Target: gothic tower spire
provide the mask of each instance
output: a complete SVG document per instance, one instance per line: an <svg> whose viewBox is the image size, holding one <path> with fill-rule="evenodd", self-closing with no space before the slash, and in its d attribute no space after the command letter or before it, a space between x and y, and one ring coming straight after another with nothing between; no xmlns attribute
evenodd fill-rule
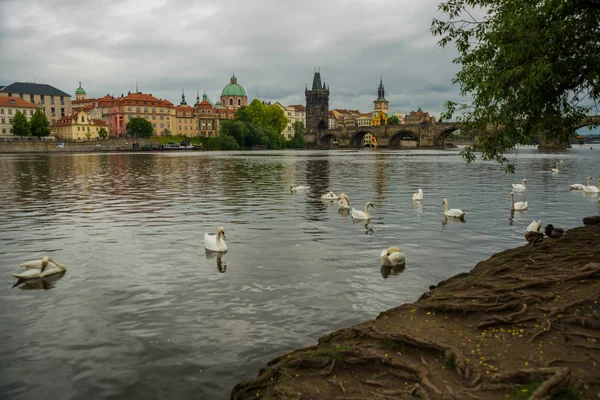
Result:
<svg viewBox="0 0 600 400"><path fill-rule="evenodd" d="M184 89L182 89L182 100L180 104L181 105L187 105L185 98Z"/></svg>

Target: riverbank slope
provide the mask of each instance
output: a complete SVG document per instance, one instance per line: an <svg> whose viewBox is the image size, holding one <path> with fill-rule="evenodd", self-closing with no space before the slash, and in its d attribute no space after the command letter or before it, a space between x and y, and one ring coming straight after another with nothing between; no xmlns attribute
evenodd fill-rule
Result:
<svg viewBox="0 0 600 400"><path fill-rule="evenodd" d="M334 332L321 338L318 345L296 350L271 360L257 377L236 385L231 394L231 399L396 399L400 398L449 399L556 399L600 398L600 225L570 229L559 239L546 238L543 242L501 252L480 263L469 273L460 274L442 282L417 301L381 313L376 319Z"/></svg>

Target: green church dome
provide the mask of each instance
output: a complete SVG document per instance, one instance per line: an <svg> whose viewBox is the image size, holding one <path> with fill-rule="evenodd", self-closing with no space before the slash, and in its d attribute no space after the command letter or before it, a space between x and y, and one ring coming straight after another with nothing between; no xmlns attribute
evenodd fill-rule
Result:
<svg viewBox="0 0 600 400"><path fill-rule="evenodd" d="M78 94L86 94L85 90L81 87L81 82L79 82L79 87L77 88L75 93Z"/></svg>
<svg viewBox="0 0 600 400"><path fill-rule="evenodd" d="M237 84L237 79L234 74L230 80L230 84L224 87L221 96L236 96L247 97L245 90L241 85Z"/></svg>

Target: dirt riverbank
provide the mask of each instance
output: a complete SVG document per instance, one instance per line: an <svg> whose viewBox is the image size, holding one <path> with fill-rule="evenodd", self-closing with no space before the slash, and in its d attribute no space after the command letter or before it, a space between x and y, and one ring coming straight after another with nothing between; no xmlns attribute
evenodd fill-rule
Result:
<svg viewBox="0 0 600 400"><path fill-rule="evenodd" d="M381 313L376 319L334 332L321 338L318 345L296 350L271 360L256 378L239 383L230 394L232 399L404 399L600 399L600 225L572 229L559 239L545 239L540 243L503 251L480 263L470 272L452 277L426 293L417 301Z"/></svg>

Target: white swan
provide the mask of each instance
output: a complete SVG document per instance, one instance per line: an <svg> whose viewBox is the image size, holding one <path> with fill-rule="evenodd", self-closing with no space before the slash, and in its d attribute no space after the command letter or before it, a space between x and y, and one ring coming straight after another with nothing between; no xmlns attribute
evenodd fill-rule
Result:
<svg viewBox="0 0 600 400"><path fill-rule="evenodd" d="M511 210L520 211L527 210L528 206L528 202L527 201L523 202L515 202L514 199L514 194L512 191L510 194L511 206Z"/></svg>
<svg viewBox="0 0 600 400"><path fill-rule="evenodd" d="M559 168L559 164L563 164L565 162L562 160L558 160L560 161L556 163L556 167L551 169L551 172L554 173L558 173L559 171L558 166Z"/></svg>
<svg viewBox="0 0 600 400"><path fill-rule="evenodd" d="M338 205L338 209L346 210L350 208L350 202L349 198L345 193L341 193L339 196Z"/></svg>
<svg viewBox="0 0 600 400"><path fill-rule="evenodd" d="M368 208L369 206L374 207L373 203L371 202L367 202L365 206L365 211L355 210L357 209L352 208L351 212L352 218L362 220L367 220L371 219L371 216L369 212L368 213Z"/></svg>
<svg viewBox="0 0 600 400"><path fill-rule="evenodd" d="M444 215L448 217L459 218L465 218L463 217L467 214L466 213L459 209L449 209L448 202L448 201L445 197L443 200L444 207L445 205L445 210Z"/></svg>
<svg viewBox="0 0 600 400"><path fill-rule="evenodd" d="M66 267L62 264L61 264L46 256L42 260L34 261L30 261L19 265L21 268L25 269L25 272L18 274L11 274L16 278L23 280L38 278L42 278L65 271L66 271Z"/></svg>
<svg viewBox="0 0 600 400"><path fill-rule="evenodd" d="M302 186L304 185L297 186L296 184L292 184L290 187L291 192L301 191L305 191L309 189L311 187L309 186Z"/></svg>
<svg viewBox="0 0 600 400"><path fill-rule="evenodd" d="M600 179L598 179L598 186L589 185L584 187L583 189L585 193L599 193L600 191Z"/></svg>
<svg viewBox="0 0 600 400"><path fill-rule="evenodd" d="M569 185L571 191L572 190L585 190L583 189L587 186L590 186L591 178L589 175L587 178L587 185L579 184L575 184Z"/></svg>
<svg viewBox="0 0 600 400"><path fill-rule="evenodd" d="M412 200L415 201L419 201L423 200L423 192L421 188L420 189L419 187L418 192L414 193L413 194Z"/></svg>
<svg viewBox="0 0 600 400"><path fill-rule="evenodd" d="M334 192L331 191L326 194L322 195L321 198L323 200L337 200L341 197L337 195L336 196Z"/></svg>
<svg viewBox="0 0 600 400"><path fill-rule="evenodd" d="M526 232L536 232L541 233L542 223L542 221L540 220L533 220L528 226L526 230Z"/></svg>
<svg viewBox="0 0 600 400"><path fill-rule="evenodd" d="M401 251L401 249L394 247L390 247L389 249L383 250L380 257L382 261L384 266L393 267L400 265L405 263L405 255Z"/></svg>
<svg viewBox="0 0 600 400"><path fill-rule="evenodd" d="M227 252L227 246L224 240L225 236L224 227L219 227L216 235L212 235L207 233L206 232L204 236L205 248L210 251L217 252Z"/></svg>
<svg viewBox="0 0 600 400"><path fill-rule="evenodd" d="M525 191L526 189L526 187L527 179L523 179L521 184L512 184L513 189L520 191Z"/></svg>

